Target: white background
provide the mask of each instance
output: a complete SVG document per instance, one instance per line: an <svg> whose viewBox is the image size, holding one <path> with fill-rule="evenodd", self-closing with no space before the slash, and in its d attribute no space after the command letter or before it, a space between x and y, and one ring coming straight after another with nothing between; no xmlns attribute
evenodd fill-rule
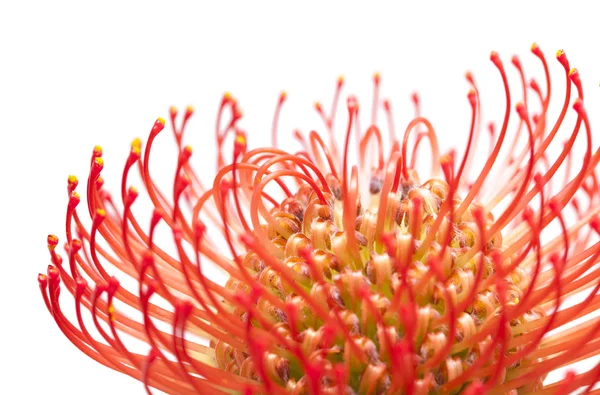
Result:
<svg viewBox="0 0 600 395"><path fill-rule="evenodd" d="M391 97L399 131L403 129L413 112L408 95L417 88L421 95L425 114L435 123L444 149L463 142L470 116L463 73L471 69L487 94L483 115L497 120L502 116L503 97L499 77L488 59L490 50L499 51L514 82L516 75L508 60L514 52L520 55L528 73L543 81L540 65L528 50L534 40L546 51L559 96L563 77L553 53L564 47L573 66L579 67L587 94L586 103L593 122L600 122L599 107L600 56L598 14L587 2L481 2L411 2L401 6L371 1L359 5L353 2L233 2L131 1L73 2L57 1L3 1L0 6L0 179L0 393L5 394L142 394L142 385L88 360L62 336L41 302L36 277L48 264L45 236L53 231L62 237L66 176L73 173L85 179L91 147L100 143L105 150L107 187L117 190L119 173L133 137L146 137L156 116L167 116L169 106L195 105L196 115L186 140L196 149L195 158L206 178L213 172L213 123L221 93L231 91L240 101L251 147L268 143L272 113L279 91L284 88L290 96L282 114L280 141L291 147L284 135L297 127L306 132L321 125L311 105L320 99L328 106L338 74L344 74L349 90L358 93L362 103L370 103L371 75L381 71L384 96ZM164 135L166 160L174 160L170 136ZM513 86L516 98L520 97L518 84Z"/></svg>

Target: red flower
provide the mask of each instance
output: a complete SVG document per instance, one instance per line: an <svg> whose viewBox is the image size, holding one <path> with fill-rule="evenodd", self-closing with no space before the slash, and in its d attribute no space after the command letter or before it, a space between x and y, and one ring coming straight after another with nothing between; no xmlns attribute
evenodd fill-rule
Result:
<svg viewBox="0 0 600 395"><path fill-rule="evenodd" d="M188 108L179 123L176 108L169 113L179 151L173 186L168 190L159 189L148 170L152 146L166 121L157 119L143 148L140 140L134 141L124 167L119 199L113 200L102 186L102 149L94 148L86 190L90 229L78 209L77 178L69 177L64 260L56 251L57 236L47 237L52 262L46 275L39 274L40 289L49 312L73 344L101 364L140 380L146 385L169 393L416 394L443 393L566 393L579 387L589 391L600 376L600 365L580 374L571 372L555 384L543 385L547 373L600 352L600 320L596 318L574 325L575 320L600 308L599 186L595 171L600 151L592 155L591 134L578 72L570 67L564 51L557 54L567 86L560 115L548 115L551 86L549 67L539 47L531 48L543 67L546 80L545 94L533 79L528 87L518 58L511 59L522 80L523 102L516 105L517 129L511 131L512 100L503 63L495 52L490 55L506 90L506 111L498 131L491 124L489 151L482 146L479 92L471 74L467 74L472 118L464 155L457 159L453 150L441 156L433 126L419 112L419 97L412 96L417 114L398 141L389 102L379 100L380 75L374 77L373 113L365 133L359 126L359 103L353 95L347 99L348 122L343 146L337 146L333 125L344 80L339 79L330 113L317 103L327 133L294 134L303 149L290 153L277 149L277 123L286 95L280 95L273 123L273 147L247 150L246 135L238 126L242 114L234 97L224 94L217 119L218 172L212 184L205 187L189 162L192 148L183 145L183 132L194 110ZM143 221L136 208L137 190L129 185L129 174L137 169L154 212ZM419 146L427 141L431 147L432 177L422 182L414 168ZM58 299L63 286L75 297L76 322L69 322ZM571 102L577 116L574 126L563 124ZM389 141L382 135L378 111L384 110ZM157 239L156 232L169 228L173 244ZM349 163L350 141L356 141L357 164ZM558 131L573 130L562 147L556 140ZM226 284L211 274L210 266L227 274ZM471 163L476 156L486 162L480 170ZM586 152L572 149L578 138ZM591 291L573 302L565 298ZM146 345L140 353L134 338ZM530 106L541 108L536 115L529 112ZM527 100L532 90L536 100Z"/></svg>

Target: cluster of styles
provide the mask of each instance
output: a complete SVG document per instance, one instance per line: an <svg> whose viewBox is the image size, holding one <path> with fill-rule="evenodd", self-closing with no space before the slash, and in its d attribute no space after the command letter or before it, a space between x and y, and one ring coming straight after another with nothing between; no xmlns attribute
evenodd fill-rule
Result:
<svg viewBox="0 0 600 395"><path fill-rule="evenodd" d="M154 124L145 143L135 139L124 167L118 202L104 189L102 149L94 148L86 187L88 220L82 217L76 177L68 177L64 257L58 254L58 237L48 236L51 263L38 280L45 305L59 328L76 347L99 363L141 381L149 394L155 389L172 394L524 394L532 392L564 394L579 388L588 393L600 378L600 365L592 365L580 373L570 370L551 385L544 382L548 373L600 353L600 317L573 321L600 310L599 186L595 169L600 157L593 149L580 78L562 50L556 54L566 92L560 114L548 115L551 88L550 65L537 45L531 49L544 73L545 85L527 81L518 57L512 58L522 100L514 106L505 68L497 52L490 56L506 95L502 121L482 134L479 90L469 72L471 120L461 157L453 151L440 152L434 128L420 113L419 97L413 96L416 115L398 138L389 101L380 98L380 75L374 75L373 109L367 131L360 128L358 99L350 95L345 104L349 118L341 145L336 144L334 123L344 81L339 78L330 112L316 105L326 134L293 132L301 150L289 153L277 148L277 123L286 95L280 95L273 122L272 147L249 150L239 122L242 115L237 101L227 93L222 98L216 124L217 172L211 185L204 186L190 163L191 148L183 143L184 129L194 110L188 108L181 118L173 107L169 115L179 151L173 183L166 192L153 181L149 168L153 143L166 124L160 117ZM127 179L137 169L153 209L144 225L135 214L138 191ZM428 142L431 155L431 179L420 179L414 164ZM208 274L221 269L229 279L220 283ZM161 227L173 234L170 240L159 239L155 232ZM119 277L137 281L132 290L120 283ZM350 145L357 155L356 164L348 163ZM132 349L135 338L147 346L141 351ZM59 302L62 287L74 297ZM574 124L562 122L572 107ZM379 111L384 114L383 126L377 120Z"/></svg>

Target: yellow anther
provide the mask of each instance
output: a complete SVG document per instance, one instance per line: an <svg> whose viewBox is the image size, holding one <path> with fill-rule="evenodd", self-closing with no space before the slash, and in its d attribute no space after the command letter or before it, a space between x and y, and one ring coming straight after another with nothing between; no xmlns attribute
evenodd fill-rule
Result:
<svg viewBox="0 0 600 395"><path fill-rule="evenodd" d="M236 136L236 143L239 144L245 145L246 143L246 137L244 135L240 134Z"/></svg>

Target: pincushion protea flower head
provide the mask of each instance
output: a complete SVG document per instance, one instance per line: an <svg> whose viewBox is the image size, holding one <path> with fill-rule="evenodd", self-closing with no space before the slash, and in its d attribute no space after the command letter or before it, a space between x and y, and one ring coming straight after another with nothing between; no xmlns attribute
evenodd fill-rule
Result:
<svg viewBox="0 0 600 395"><path fill-rule="evenodd" d="M170 119L179 151L174 180L169 190L161 190L149 172L152 146L166 121L157 119L144 146L136 139L125 163L118 202L105 191L100 173L103 167L102 150L95 147L86 184L87 210L92 226L85 227L75 177L68 177L65 258L57 253L58 237L48 236L51 266L38 278L44 301L56 324L76 347L101 364L142 381L149 393L152 388L176 394L279 393L305 394L566 393L580 387L589 392L600 377L600 365L578 374L571 370L559 382L543 384L548 372L600 353L600 321L597 317L573 326L575 320L599 309L600 269L598 182L595 172L600 153L592 154L591 134L579 75L561 50L556 54L567 87L560 115L548 115L551 87L547 60L535 44L532 49L545 73L545 90L533 80L528 86L518 57L511 60L522 82L522 99L514 111L505 68L497 53L490 55L506 94L506 107L498 131L490 125L489 148L480 144L480 96L472 75L468 74L471 121L463 155L441 154L432 124L420 114L418 96L412 96L417 114L397 140L389 101L379 99L380 75L374 77L373 112L366 132L359 125L359 101L351 95L347 101L348 120L342 145L335 144L334 119L344 80L339 78L330 113L316 104L327 134L294 132L302 147L292 154L277 148L277 123L286 95L280 95L273 123L273 147L247 150L246 135L238 126L241 114L237 101L227 93L221 101L216 128L218 172L211 185L204 185L190 164L191 148L183 145L183 131L194 110L188 108L181 119L172 107ZM134 213L139 192L127 180L136 167L154 209L147 225ZM426 141L430 144L432 167L429 179L421 179L414 162ZM64 314L58 297L63 286L74 296L75 323ZM218 267L228 275L226 284L209 277L210 267ZM577 117L573 126L562 122L572 104ZM155 231L169 228L173 240L160 240ZM356 165L349 163L350 141L356 142ZM566 128L567 141L562 146L555 136ZM518 116L518 127L509 131L509 118ZM480 157L484 168L473 169L473 157ZM136 279L135 287L120 284L119 279ZM585 152L571 149L579 138ZM379 110L385 114L384 126L377 122ZM566 297L584 292L589 292L574 301ZM135 338L146 346L133 350ZM555 158L549 148L558 146Z"/></svg>

